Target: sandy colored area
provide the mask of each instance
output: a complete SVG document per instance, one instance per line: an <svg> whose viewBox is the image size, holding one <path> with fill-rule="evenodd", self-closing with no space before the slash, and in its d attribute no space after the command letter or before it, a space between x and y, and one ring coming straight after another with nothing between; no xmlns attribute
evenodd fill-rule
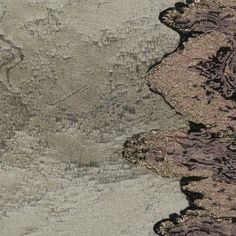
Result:
<svg viewBox="0 0 236 236"><path fill-rule="evenodd" d="M154 223L173 212L177 212L187 206L187 202L181 192L177 181L162 178L152 174L144 169L131 166L121 158L122 144L129 135L154 128L171 129L187 126L185 121L158 96L149 91L143 79L144 75L150 66L177 47L179 39L178 34L160 23L158 19L160 11L174 5L175 1L135 0L105 1L98 0L0 0L0 65L1 99L0 130L1 134L0 145L0 236L41 235L146 235L153 235L152 228Z"/></svg>

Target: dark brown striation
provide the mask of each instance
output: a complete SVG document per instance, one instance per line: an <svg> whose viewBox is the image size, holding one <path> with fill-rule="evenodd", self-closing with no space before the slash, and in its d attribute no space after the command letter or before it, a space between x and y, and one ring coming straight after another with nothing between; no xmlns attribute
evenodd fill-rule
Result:
<svg viewBox="0 0 236 236"><path fill-rule="evenodd" d="M201 1L197 5L196 1L188 1L193 3L187 5L183 3L178 3L175 8L171 8L161 13L161 19L163 23L174 29L182 34L185 33L208 33L213 31L217 31L225 33L228 35L234 35L234 32L236 32L236 18L235 13L236 9L236 5L229 7L224 6L218 1L205 1Z"/></svg>
<svg viewBox="0 0 236 236"><path fill-rule="evenodd" d="M215 180L228 183L236 184L236 155L235 151L231 150L229 144L231 142L230 137L228 141L219 139L217 135L211 133L207 130L202 129L200 132L191 132L187 133L182 131L167 131L153 130L148 133L143 133L136 135L130 139L127 140L124 145L125 150L124 155L128 160L132 162L146 165L150 168L157 168L157 164L166 165L164 169L168 166L168 173L162 173L165 175L171 174L172 175L189 175L190 171L197 173L195 175L211 177ZM182 170L176 170L176 165L182 168Z"/></svg>
<svg viewBox="0 0 236 236"><path fill-rule="evenodd" d="M236 203L234 199L236 191L236 153L230 149L228 145L230 141L225 142L221 140L215 135L204 129L197 132L191 132L188 134L182 131L175 131L169 132L167 131L153 130L147 133L142 133L134 136L125 142L123 156L133 163L137 163L143 165L152 170L165 176L172 176L177 177L186 176L181 181L182 190L189 198L191 206L204 209L210 211L214 216L221 217L236 217Z"/></svg>
<svg viewBox="0 0 236 236"><path fill-rule="evenodd" d="M221 93L225 98L235 100L236 98L236 49L232 47L222 47L217 51L216 55L211 56L208 60L202 61L197 64L195 68L199 70L201 75L205 76L208 80L206 80L205 84Z"/></svg>
<svg viewBox="0 0 236 236"><path fill-rule="evenodd" d="M192 236L204 236L208 235L215 236L233 236L232 232L236 232L236 225L234 221L234 219L230 219L230 218L223 220L219 219L215 219L208 217L185 217L177 216L175 219L173 215L173 218L172 218L175 223L171 222L167 220L164 220L158 223L154 226L154 231L159 235L164 236L170 234L170 235L181 236L191 235ZM182 226L176 226L176 224L180 224Z"/></svg>
<svg viewBox="0 0 236 236"><path fill-rule="evenodd" d="M187 5L183 4L177 4L175 9L168 10L163 13L162 22L178 31L182 34L186 33L197 34L208 33L216 31L226 34L230 41L230 47L222 47L217 51L216 55L209 56L209 60L200 61L195 67L200 70L202 75L206 76L208 79L205 84L218 91L226 98L236 99L236 34L235 36L236 28L236 3L234 7L225 7L221 4L216 2L214 4L210 4L205 1L199 1L204 4L199 3L197 6L194 4Z"/></svg>
<svg viewBox="0 0 236 236"><path fill-rule="evenodd" d="M153 69L149 72L146 78L151 90L162 95L167 102L190 121L189 131L180 130L170 131L153 130L149 132L138 134L127 140L124 145L123 156L133 163L142 165L166 177L170 176L180 178L181 188L189 201L189 207L179 214L172 214L169 219L162 220L154 226L154 231L160 235L236 235L236 0L222 0L210 1L198 0L186 2L189 4L177 3L175 7L162 12L160 18L163 23L179 32L182 38L179 48L172 54L165 58Z"/></svg>
<svg viewBox="0 0 236 236"><path fill-rule="evenodd" d="M219 91L228 91L226 83L220 83L226 87L219 89L213 88L214 84L212 86L208 86L210 80L211 82L212 77L210 78L200 74L196 66L208 60L210 56L214 55L223 47L227 48L231 46L231 41L224 33L218 32L212 32L208 34L203 34L195 38L190 38L184 45L184 50L179 50L175 53L163 59L160 65L152 70L146 77L148 84L153 91L161 94L169 104L182 114L189 120L196 123L201 123L207 126L213 132L231 131L231 133L235 133L236 129L236 102L232 99L225 99Z"/></svg>

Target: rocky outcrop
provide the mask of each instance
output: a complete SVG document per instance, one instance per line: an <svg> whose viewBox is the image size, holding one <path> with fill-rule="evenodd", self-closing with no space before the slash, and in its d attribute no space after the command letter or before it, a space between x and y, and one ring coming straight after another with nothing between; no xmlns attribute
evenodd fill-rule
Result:
<svg viewBox="0 0 236 236"><path fill-rule="evenodd" d="M184 116L190 123L189 131L181 130L167 131L155 130L135 135L124 143L123 156L132 163L141 164L163 176L179 177L181 188L189 201L189 207L179 214L172 214L169 219L162 220L154 226L154 231L160 235L236 235L236 206L235 202L236 194L236 152L235 148L236 136L236 45L235 35L236 31L236 1L234 5L228 1L224 6L224 1L188 1L189 4L177 3L175 7L161 13L160 18L163 23L179 32L182 38L179 48L172 54L166 57L148 73L146 79L151 90L162 95L166 102Z"/></svg>

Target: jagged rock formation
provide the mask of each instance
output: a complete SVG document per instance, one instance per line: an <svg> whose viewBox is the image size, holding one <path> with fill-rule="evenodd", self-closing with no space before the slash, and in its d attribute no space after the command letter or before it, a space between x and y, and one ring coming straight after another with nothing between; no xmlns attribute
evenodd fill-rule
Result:
<svg viewBox="0 0 236 236"><path fill-rule="evenodd" d="M161 13L160 18L162 22L179 32L183 38L179 48L172 54L165 58L152 70L148 74L146 78L151 90L162 95L166 102L190 121L190 127L188 131L183 130L167 131L155 130L145 133L137 134L125 142L123 154L125 158L132 162L144 165L148 168L164 176L173 176L181 178L180 182L181 188L188 198L190 206L179 215L173 214L169 218L157 223L154 227L154 231L160 235L236 235L236 206L235 202L236 194L236 153L235 149L236 135L236 39L236 2L222 1L188 1L188 5L179 2L175 7Z"/></svg>
<svg viewBox="0 0 236 236"><path fill-rule="evenodd" d="M216 235L233 236L232 232L236 232L236 226L232 219L221 220L219 219L213 219L209 217L186 217L182 218L173 218L173 220L177 222L181 222L182 226L177 226L173 223L164 220L155 225L154 228L155 232L160 235L175 235L182 236L186 235L199 236L212 235ZM170 227L172 228L168 231L164 229Z"/></svg>

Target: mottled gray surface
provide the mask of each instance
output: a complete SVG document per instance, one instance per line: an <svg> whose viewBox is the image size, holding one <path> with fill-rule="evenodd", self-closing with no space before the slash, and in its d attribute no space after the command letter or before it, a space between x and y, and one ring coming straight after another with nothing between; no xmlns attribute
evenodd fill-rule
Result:
<svg viewBox="0 0 236 236"><path fill-rule="evenodd" d="M160 24L158 17L161 10L173 5L175 1L133 0L108 1L95 0L0 0L0 110L0 151L1 165L0 174L0 235L125 235L152 235L152 224L169 214L185 207L187 203L180 191L177 181L164 179L151 174L143 169L129 166L121 157L122 144L126 137L138 132L153 128L170 129L186 126L184 120L167 106L161 97L150 92L144 82L143 77L149 66L177 47L179 37L175 32Z"/></svg>

